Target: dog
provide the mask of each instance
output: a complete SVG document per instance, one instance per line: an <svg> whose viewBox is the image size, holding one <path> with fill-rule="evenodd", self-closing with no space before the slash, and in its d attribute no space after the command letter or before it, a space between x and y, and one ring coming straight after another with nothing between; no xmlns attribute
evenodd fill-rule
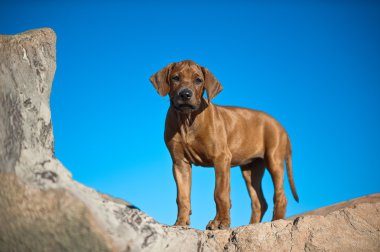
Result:
<svg viewBox="0 0 380 252"><path fill-rule="evenodd" d="M190 225L191 208L190 204L191 184L191 164L215 168L215 185L214 198L216 205L216 216L205 228L210 230L230 228L230 167L240 166L251 200L252 213L250 220L250 224L260 222L267 209L267 204L262 191L261 183L265 168L267 168L273 181L275 190L274 197L274 208L272 220L283 219L285 216L287 201L284 190L284 159L286 164L289 181L292 193L296 201L299 202L292 174L291 142L285 130L274 118L263 112L245 108L215 105L210 101L221 92L223 88L221 84L209 70L190 60L186 60L176 63L171 63L150 77L150 81L161 96L170 95L170 105L166 118L164 139L171 156L173 164L173 173L177 188L177 200L178 212L177 219L174 225L181 226ZM204 91L207 95L207 99L204 98Z"/></svg>

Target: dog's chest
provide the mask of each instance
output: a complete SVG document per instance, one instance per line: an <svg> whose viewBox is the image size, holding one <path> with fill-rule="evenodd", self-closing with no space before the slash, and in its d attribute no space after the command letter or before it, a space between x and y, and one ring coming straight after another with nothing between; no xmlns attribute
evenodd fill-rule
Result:
<svg viewBox="0 0 380 252"><path fill-rule="evenodd" d="M209 145L207 144L207 140L202 132L201 127L197 127L197 125L193 125L189 127L185 125L184 127L180 127L179 136L181 140L181 144L185 154L191 163L202 166L212 166L212 160Z"/></svg>

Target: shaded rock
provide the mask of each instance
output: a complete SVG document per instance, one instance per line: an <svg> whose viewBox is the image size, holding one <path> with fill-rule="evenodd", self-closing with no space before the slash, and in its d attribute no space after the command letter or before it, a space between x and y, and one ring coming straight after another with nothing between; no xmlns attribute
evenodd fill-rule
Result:
<svg viewBox="0 0 380 252"><path fill-rule="evenodd" d="M158 237L164 233L160 224L128 203L100 193L73 180L70 173L54 156L54 142L50 110L50 93L56 66L56 35L51 29L38 29L12 36L0 36L0 170L1 177L0 198L0 251L10 251L44 250L51 251L97 251L112 250L116 251L129 250L136 251L154 249L160 245Z"/></svg>
<svg viewBox="0 0 380 252"><path fill-rule="evenodd" d="M103 230L98 227L90 210L79 200L66 190L59 189L43 190L27 186L18 179L14 173L2 173L0 176L1 183L0 194L0 251L59 251L63 250L68 251L103 251L112 250L112 243Z"/></svg>
<svg viewBox="0 0 380 252"><path fill-rule="evenodd" d="M159 223L128 202L100 193L73 180L70 172L54 157L54 141L50 111L50 93L56 66L55 51L56 34L50 29L38 29L12 36L0 36L0 228L0 251L257 251L380 251L380 194L373 195L310 212L291 219L245 226L228 230L202 231L190 228L166 226Z"/></svg>

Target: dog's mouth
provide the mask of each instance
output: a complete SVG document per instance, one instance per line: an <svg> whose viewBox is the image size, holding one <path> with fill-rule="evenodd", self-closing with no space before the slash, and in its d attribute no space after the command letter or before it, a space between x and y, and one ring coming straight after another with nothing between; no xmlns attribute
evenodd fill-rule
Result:
<svg viewBox="0 0 380 252"><path fill-rule="evenodd" d="M183 109L193 109L197 108L193 105L189 104L182 104L178 105L178 108Z"/></svg>
<svg viewBox="0 0 380 252"><path fill-rule="evenodd" d="M176 104L175 102L172 102L172 104L175 109L176 110L182 112L191 112L197 110L199 107L199 105L195 105L187 103Z"/></svg>

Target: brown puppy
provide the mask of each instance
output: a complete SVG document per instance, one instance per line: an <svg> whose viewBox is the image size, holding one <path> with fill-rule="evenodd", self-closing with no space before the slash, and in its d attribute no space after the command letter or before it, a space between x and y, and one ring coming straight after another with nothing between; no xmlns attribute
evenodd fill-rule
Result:
<svg viewBox="0 0 380 252"><path fill-rule="evenodd" d="M291 148L289 137L283 127L273 118L263 112L242 108L213 105L210 101L222 90L222 86L208 69L200 66L193 61L187 60L177 63L170 64L152 76L150 80L158 92L162 96L169 94L171 105L167 114L165 129L165 141L173 161L173 172L177 187L177 195L178 215L175 225L189 225L191 211L190 202L191 180L191 164L207 167L215 167L216 182L214 196L217 210L215 218L208 223L206 229L222 229L230 226L230 166L240 166L252 201L252 212L250 223L259 223L268 207L263 195L261 183L265 167L269 170L275 187L273 220L282 219L285 215L287 202L283 188L284 174L284 160L286 161L289 181L294 198L299 202L292 175ZM203 99L204 90L207 94L208 100Z"/></svg>

